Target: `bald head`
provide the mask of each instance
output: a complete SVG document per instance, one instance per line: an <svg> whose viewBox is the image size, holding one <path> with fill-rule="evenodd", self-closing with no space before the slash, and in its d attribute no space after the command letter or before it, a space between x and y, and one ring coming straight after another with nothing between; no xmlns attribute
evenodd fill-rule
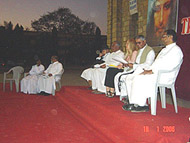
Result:
<svg viewBox="0 0 190 143"><path fill-rule="evenodd" d="M116 41L114 41L111 47L112 52L116 52L116 51L120 50L120 46L118 42Z"/></svg>

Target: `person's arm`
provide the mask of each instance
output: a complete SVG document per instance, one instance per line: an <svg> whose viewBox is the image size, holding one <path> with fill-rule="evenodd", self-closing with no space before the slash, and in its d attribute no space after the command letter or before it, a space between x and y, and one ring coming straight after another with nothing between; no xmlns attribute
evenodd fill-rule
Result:
<svg viewBox="0 0 190 143"><path fill-rule="evenodd" d="M54 76L61 73L63 69L63 67L61 63L57 63L56 68L55 66L56 69L52 71L49 75L50 76Z"/></svg>
<svg viewBox="0 0 190 143"><path fill-rule="evenodd" d="M121 50L120 52L112 54L112 55L109 62L107 64L108 66L112 65L111 66L117 67L121 62L114 59L124 59L124 54Z"/></svg>
<svg viewBox="0 0 190 143"><path fill-rule="evenodd" d="M52 66L52 64L50 64L47 69L42 73L46 74L49 73L50 70Z"/></svg>
<svg viewBox="0 0 190 143"><path fill-rule="evenodd" d="M135 63L138 51L137 53L137 51L133 51L131 58L129 61L131 63Z"/></svg>
<svg viewBox="0 0 190 143"><path fill-rule="evenodd" d="M135 63L138 52L136 51L135 50L132 54L131 58L127 60L125 60L129 63L127 64L123 64L124 68L125 67L133 68L133 64Z"/></svg>
<svg viewBox="0 0 190 143"><path fill-rule="evenodd" d="M153 71L151 70L145 70L139 75L142 75L153 74Z"/></svg>
<svg viewBox="0 0 190 143"><path fill-rule="evenodd" d="M43 65L41 65L37 68L36 73L38 75L39 75L43 73L44 69L45 69Z"/></svg>
<svg viewBox="0 0 190 143"><path fill-rule="evenodd" d="M132 68L135 69L139 66L142 68L146 68L151 66L151 65L154 61L155 57L155 53L152 49L148 54L146 58L146 61L144 63L140 64L133 64Z"/></svg>
<svg viewBox="0 0 190 143"><path fill-rule="evenodd" d="M179 64L183 57L183 54L181 50L178 46L173 47L170 51L166 52L168 53L161 54L163 55L158 57L160 58L157 58L150 68L151 68L154 73L159 71L160 70L172 70Z"/></svg>
<svg viewBox="0 0 190 143"><path fill-rule="evenodd" d="M35 66L32 66L31 70L29 72L30 75L34 75L35 73Z"/></svg>
<svg viewBox="0 0 190 143"><path fill-rule="evenodd" d="M99 56L95 59L97 60L101 60L101 59L103 55L102 53L99 53Z"/></svg>

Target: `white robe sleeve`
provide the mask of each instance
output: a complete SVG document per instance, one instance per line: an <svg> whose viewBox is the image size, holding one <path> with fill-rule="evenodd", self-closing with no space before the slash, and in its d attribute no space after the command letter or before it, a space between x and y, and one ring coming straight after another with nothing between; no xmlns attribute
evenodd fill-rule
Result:
<svg viewBox="0 0 190 143"><path fill-rule="evenodd" d="M61 73L63 69L63 67L61 63L57 63L55 68L57 68L50 73L54 76Z"/></svg>
<svg viewBox="0 0 190 143"><path fill-rule="evenodd" d="M35 66L36 65L32 66L32 68L29 72L30 75L35 75L36 74L35 70Z"/></svg>
<svg viewBox="0 0 190 143"><path fill-rule="evenodd" d="M164 50L162 51L161 52L158 56L159 56L152 65L151 68L153 71L154 72L158 72L160 70L172 70L179 64L183 57L183 54L181 50L178 46L173 47L171 50L165 52Z"/></svg>
<svg viewBox="0 0 190 143"><path fill-rule="evenodd" d="M45 69L43 65L39 65L41 66L37 67L36 74L39 75L43 73L44 69Z"/></svg>
<svg viewBox="0 0 190 143"><path fill-rule="evenodd" d="M154 61L155 57L155 53L152 49L148 54L145 62L141 64L135 64L133 65L133 69L135 69L139 66L143 69L149 69L149 68L152 64Z"/></svg>

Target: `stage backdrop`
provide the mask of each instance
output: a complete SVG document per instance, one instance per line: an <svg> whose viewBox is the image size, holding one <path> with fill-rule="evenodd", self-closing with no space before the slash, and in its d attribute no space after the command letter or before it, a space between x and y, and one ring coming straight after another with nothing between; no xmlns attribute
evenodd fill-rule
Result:
<svg viewBox="0 0 190 143"><path fill-rule="evenodd" d="M178 38L177 43L181 48L183 52L184 56L184 61L182 65L181 70L177 79L177 85L176 83L177 91L177 95L179 98L183 98L189 100L190 100L190 7L189 9L190 4L190 0L179 0L178 19L178 23L177 32Z"/></svg>

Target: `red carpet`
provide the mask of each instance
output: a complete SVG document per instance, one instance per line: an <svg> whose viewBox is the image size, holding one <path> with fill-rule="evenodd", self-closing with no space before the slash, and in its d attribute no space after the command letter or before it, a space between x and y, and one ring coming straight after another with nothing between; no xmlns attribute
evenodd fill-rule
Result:
<svg viewBox="0 0 190 143"><path fill-rule="evenodd" d="M94 95L85 87L62 87L61 91L57 92L55 97L49 96L26 95L21 93L12 92L8 90L4 93L0 88L0 143L185 143L189 141L190 135L190 124L189 117L190 109L178 107L179 113L175 113L173 105L167 105L167 109L162 109L158 102L157 116L151 116L150 111L146 113L134 113L123 111L121 107L123 104L120 102L118 97L112 98L107 98L103 95Z"/></svg>

